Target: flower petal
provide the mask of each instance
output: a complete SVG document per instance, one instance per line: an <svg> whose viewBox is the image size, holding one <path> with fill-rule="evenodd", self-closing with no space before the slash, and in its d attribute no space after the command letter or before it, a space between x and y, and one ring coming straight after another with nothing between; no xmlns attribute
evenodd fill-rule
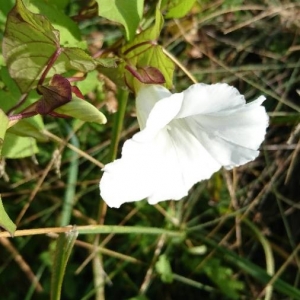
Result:
<svg viewBox="0 0 300 300"><path fill-rule="evenodd" d="M123 145L122 158L105 166L104 170L104 174L100 182L101 195L106 202L111 207L119 207L122 203L137 201L148 197L149 204L155 204L160 201L172 199L178 200L187 195L188 191L195 183L208 178L215 172L219 170L221 166L203 146L189 130L185 125L183 120L174 120L168 127L163 129L151 140L148 139L147 130L144 130L135 135ZM145 134L147 138L143 137Z"/></svg>
<svg viewBox="0 0 300 300"><path fill-rule="evenodd" d="M261 104L265 98L260 96L257 100L230 110L204 115L199 115L191 117L185 119L190 129L197 138L218 162L228 169L247 163L257 157L259 153L257 150L264 138L268 124L268 117L263 106Z"/></svg>
<svg viewBox="0 0 300 300"><path fill-rule="evenodd" d="M100 182L100 189L102 198L104 199L108 206L118 208L122 203L141 200L147 197L151 192L152 188L149 184L154 174L151 168L151 162L148 158L147 152L148 148L146 144L137 143L132 140L127 140L123 147L123 154L121 159L118 159L113 162L106 165L103 170L104 172Z"/></svg>
<svg viewBox="0 0 300 300"><path fill-rule="evenodd" d="M139 91L137 95L136 101L136 105L137 117L141 131L145 128L148 117L154 105L160 100L168 97L172 95L172 93L164 87L160 85L144 85Z"/></svg>
<svg viewBox="0 0 300 300"><path fill-rule="evenodd" d="M149 102L152 106L153 99L158 97L159 95L165 98L162 98L153 105L151 111L148 115L148 119L147 119L143 134L135 138L139 138L139 141L142 142L153 139L158 132L169 124L179 112L182 106L183 98L183 93L172 94L168 94L166 88L159 86L155 85L149 87L143 88L141 92L144 97L149 93L155 96L151 99L151 95L148 95L148 98L144 99L143 103L146 103L147 109L150 107ZM141 107L142 100L140 95L137 100L137 109L145 109L145 107Z"/></svg>
<svg viewBox="0 0 300 300"><path fill-rule="evenodd" d="M182 118L191 116L199 114L208 114L216 112L221 111L229 110L238 106L246 103L244 96L239 93L237 89L225 83L220 83L209 85L201 83L198 83L191 86L183 92L184 96L183 104L181 109L179 113L175 118Z"/></svg>
<svg viewBox="0 0 300 300"><path fill-rule="evenodd" d="M138 136L143 135L144 131L139 132L131 139L125 142L122 153L122 158L111 163L105 166L104 173L100 182L100 188L102 197L110 207L118 207L122 204L128 202L136 201L147 198L151 204L164 200L171 199L179 199L186 195L187 191L182 181L181 171L177 162L177 155L166 130L161 130L153 140L141 143L137 140L144 139Z"/></svg>
<svg viewBox="0 0 300 300"><path fill-rule="evenodd" d="M231 111L220 112L215 114L204 115L200 115L192 117L201 127L202 129L211 134L218 136L223 139L238 145L257 150L264 138L268 124L268 117L264 107L260 105L266 98L262 96L252 102L231 110Z"/></svg>
<svg viewBox="0 0 300 300"><path fill-rule="evenodd" d="M221 167L221 165L211 154L197 138L190 129L185 120L186 119L181 119L172 121L169 126L169 134L175 148L177 155L177 162L180 167L183 182L187 192L195 183L210 178L212 174L219 170Z"/></svg>
<svg viewBox="0 0 300 300"><path fill-rule="evenodd" d="M232 143L221 138L220 137L207 134L205 131L197 131L197 138L204 146L214 159L219 162L219 164L228 169L245 164L246 163L255 159L259 155L259 151L248 148Z"/></svg>

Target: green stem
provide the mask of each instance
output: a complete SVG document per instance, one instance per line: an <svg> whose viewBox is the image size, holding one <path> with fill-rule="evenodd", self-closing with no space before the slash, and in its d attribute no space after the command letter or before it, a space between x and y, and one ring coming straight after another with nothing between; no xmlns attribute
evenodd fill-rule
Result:
<svg viewBox="0 0 300 300"><path fill-rule="evenodd" d="M74 204L74 199L76 191L76 186L78 174L78 155L77 153L72 151L71 156L70 164L68 172L68 176L66 188L62 210L61 219L60 225L63 226L70 224L71 217L72 213L72 209ZM67 125L67 129L68 133L72 135L70 139L70 143L74 146L78 148L79 148L79 144L78 140L76 136L72 131L70 127Z"/></svg>
<svg viewBox="0 0 300 300"><path fill-rule="evenodd" d="M118 110L114 116L114 120L113 124L111 144L108 159L108 161L112 161L116 159L117 155L118 147L121 134L123 127L123 123L126 110L127 103L128 97L128 91L123 90L119 89L117 97L118 99ZM105 283L105 278L103 269L102 254L96 254L93 261L94 285L96 289L96 294L95 299L100 300L105 299L105 289L104 291ZM99 205L98 214L98 220L99 224L104 224L107 207L104 201L101 201ZM98 247L100 239L100 235L97 235L94 240L95 250Z"/></svg>
<svg viewBox="0 0 300 300"><path fill-rule="evenodd" d="M113 126L112 137L109 155L109 160L112 161L116 159L120 137L122 131L124 118L126 110L128 95L129 92L127 90L119 89L118 94L118 110L114 117L114 122Z"/></svg>
<svg viewBox="0 0 300 300"><path fill-rule="evenodd" d="M273 253L269 242L268 241L256 226L252 223L246 218L244 218L243 221L254 233L257 237L261 244L264 250L266 259L266 267L268 275L273 276L275 272L275 267ZM266 292L265 296L265 300L271 300L272 298L272 293L273 289L272 285L267 285L265 288L265 292Z"/></svg>
<svg viewBox="0 0 300 300"><path fill-rule="evenodd" d="M127 103L128 97L128 91L121 89L119 89L117 97L118 99L118 110L114 116L114 119L112 132L112 136L108 160L111 161L115 160L117 156L118 147L121 134L123 127L123 123L126 110ZM103 269L102 256L103 255L99 254L94 257L93 262L94 284L97 290L96 294L95 299L100 300L105 299L105 292L104 288L105 284L105 278ZM99 205L98 216L98 220L99 224L104 224L105 217L107 209L105 202L101 201ZM100 234L95 237L94 243L95 249L98 247L100 239Z"/></svg>
<svg viewBox="0 0 300 300"><path fill-rule="evenodd" d="M184 239L186 233L179 231L163 229L163 228L152 227L130 226L108 225L88 225L86 226L80 226L76 227L78 234L133 234L156 235L162 235L162 234L166 235L170 237L174 237Z"/></svg>

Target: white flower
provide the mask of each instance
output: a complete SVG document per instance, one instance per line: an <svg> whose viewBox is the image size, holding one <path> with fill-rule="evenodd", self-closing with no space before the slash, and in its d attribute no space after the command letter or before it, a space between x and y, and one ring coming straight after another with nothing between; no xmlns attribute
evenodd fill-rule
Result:
<svg viewBox="0 0 300 300"><path fill-rule="evenodd" d="M171 199L178 200L187 195L190 188L199 181L210 178L213 173L219 170L222 166L228 169L244 164L256 158L259 153L258 149L264 138L268 124L268 117L262 103L266 98L262 96L247 105L244 98L235 88L224 83L212 84L214 85L195 84L181 93L172 94L164 87L157 85L145 86L138 92L136 102L137 116L141 131L125 142L122 151L122 158L106 165L100 184L101 196L110 207L118 207L122 204L147 198L150 204L155 204L160 201Z"/></svg>

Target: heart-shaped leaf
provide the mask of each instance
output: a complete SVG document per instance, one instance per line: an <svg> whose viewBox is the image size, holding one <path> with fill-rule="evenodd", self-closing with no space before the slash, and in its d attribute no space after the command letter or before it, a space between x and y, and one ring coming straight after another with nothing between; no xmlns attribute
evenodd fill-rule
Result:
<svg viewBox="0 0 300 300"><path fill-rule="evenodd" d="M22 93L28 92L32 89L36 88L42 76L45 77L46 85L53 74L61 74L70 70L75 70L83 72L87 72L93 70L98 66L98 62L86 53L83 49L71 47L60 47L60 36L58 31L54 28L46 17L42 15L33 13L26 8L21 0L17 0L16 4L7 17L7 21L3 41L3 55L11 76L16 82ZM46 74L43 73L47 70Z"/></svg>
<svg viewBox="0 0 300 300"><path fill-rule="evenodd" d="M56 0L47 1L35 0L25 1L23 0L26 5L28 10L32 11L34 13L44 15L49 21L55 29L59 31L60 35L60 45L67 47L79 47L83 49L87 48L86 42L82 41L81 31L80 30L77 23L74 22L65 12L65 8L59 8L64 1L70 2L70 0Z"/></svg>
<svg viewBox="0 0 300 300"><path fill-rule="evenodd" d="M7 21L3 41L3 55L10 72L11 77L15 79L21 91L22 92L26 92L37 85L40 76L45 67L48 63L50 57L56 52L59 47L59 33L44 16L32 13L28 11L21 0L17 0L16 4L7 17Z"/></svg>
<svg viewBox="0 0 300 300"><path fill-rule="evenodd" d="M163 19L160 11L157 6L155 20L155 24L141 33L135 37L133 41L127 44L122 48L122 52L126 59L125 59L131 66L135 66L136 70L143 70L140 72L144 73L147 68L151 67L149 76L151 75L152 71L156 69L160 72L165 81L166 88L171 88L172 86L173 73L175 68L174 64L169 57L166 56L161 46L157 44L156 40L157 40L160 34L161 29L163 25ZM126 82L130 87L134 86L133 80L132 76L131 79L128 72L126 75ZM158 71L153 77L158 79ZM144 79L146 78L140 74Z"/></svg>

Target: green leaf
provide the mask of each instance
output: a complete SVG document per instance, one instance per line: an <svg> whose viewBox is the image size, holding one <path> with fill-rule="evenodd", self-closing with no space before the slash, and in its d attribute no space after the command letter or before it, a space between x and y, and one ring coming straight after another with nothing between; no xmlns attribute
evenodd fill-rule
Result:
<svg viewBox="0 0 300 300"><path fill-rule="evenodd" d="M165 84L167 88L172 88L173 84L173 75L175 67L173 61L166 56L163 51L162 47L158 45L152 45L145 51L143 53L139 54L137 49L133 50L131 53L133 56L135 52L137 55L128 61L133 65L135 65L137 69L146 68L150 67L158 69L163 76L165 80ZM129 78L127 74L126 75L127 81L131 87L134 85L130 82L133 80Z"/></svg>
<svg viewBox="0 0 300 300"><path fill-rule="evenodd" d="M179 0L170 0L167 7L168 11L165 17L166 18L181 18L185 16L192 8L196 0L183 0L185 1Z"/></svg>
<svg viewBox="0 0 300 300"><path fill-rule="evenodd" d="M164 255L160 255L159 259L156 263L155 267L157 272L160 274L161 278L162 281L166 283L172 283L173 279L173 275L170 263L166 255L162 254Z"/></svg>
<svg viewBox="0 0 300 300"><path fill-rule="evenodd" d="M244 286L243 282L239 281L234 277L233 272L229 267L222 266L220 261L221 260L212 258L206 263L204 267L204 271L207 275L223 292L225 294L231 299L239 299L239 291L243 290Z"/></svg>
<svg viewBox="0 0 300 300"><path fill-rule="evenodd" d="M87 72L93 70L97 67L98 64L96 60L95 60L83 50L79 48L70 48L64 47L62 53L58 59L56 64L55 65L56 68L59 67L59 72L61 73L71 69L83 72ZM64 65L67 63L66 67Z"/></svg>
<svg viewBox="0 0 300 300"><path fill-rule="evenodd" d="M87 122L93 122L101 124L105 124L107 121L106 117L94 106L88 102L84 100L77 97L73 94L73 97L71 101L64 105L56 109L55 112L69 116Z"/></svg>
<svg viewBox="0 0 300 300"><path fill-rule="evenodd" d="M52 3L54 7L55 6L60 9L65 9L68 4L69 4L70 0L51 0L51 5Z"/></svg>
<svg viewBox="0 0 300 300"><path fill-rule="evenodd" d="M4 141L4 139L6 132L8 126L9 120L5 113L0 109L0 153L1 155L2 148Z"/></svg>
<svg viewBox="0 0 300 300"><path fill-rule="evenodd" d="M165 84L167 88L171 88L173 84L173 75L175 66L172 60L163 53L163 48L156 43L156 39L159 37L161 29L163 25L163 19L159 9L157 7L156 11L155 24L141 33L131 42L127 44L122 48L122 52L128 63L129 64L136 67L138 69L149 68L149 67L158 69L163 76L165 80ZM132 76L126 71L126 80L129 86L134 86Z"/></svg>
<svg viewBox="0 0 300 300"><path fill-rule="evenodd" d="M143 54L139 56L139 59L137 63L137 67L150 66L156 68L162 73L164 77L166 82L166 87L171 88L173 84L173 75L175 66L174 65L173 61L164 54L163 49L161 46L157 45L152 47L149 50Z"/></svg>
<svg viewBox="0 0 300 300"><path fill-rule="evenodd" d="M7 132L5 138L2 149L2 156L8 158L22 158L26 157L31 156L38 152L38 150L35 139L34 138L17 136L18 135L12 134L14 133Z"/></svg>
<svg viewBox="0 0 300 300"><path fill-rule="evenodd" d="M54 261L53 265L51 281L51 300L58 300L62 298L60 298L63 279L65 272L66 266L76 239L78 235L78 231L74 228L68 232L59 234L57 241L54 257Z"/></svg>
<svg viewBox="0 0 300 300"><path fill-rule="evenodd" d="M98 62L91 57L83 50L79 48L60 48L60 42L59 33L51 24L45 16L33 13L25 8L21 0L17 0L17 3L8 16L3 42L3 54L11 76L16 82L22 93L25 93L36 87L43 72L49 65L51 59L53 59L51 67L46 76L47 82L55 74L60 74L70 70L74 70L83 72L87 72L96 68Z"/></svg>
<svg viewBox="0 0 300 300"><path fill-rule="evenodd" d="M42 142L49 139L41 132L44 128L44 124L41 115L36 115L36 116L18 121L17 123L8 129L8 132L21 136L26 137L33 137ZM2 67L0 73L0 79L4 82L5 86L4 90L0 90L0 108L5 111L7 111L13 106L17 104L21 96L21 94L14 80L10 76L6 67ZM29 105L37 101L40 96L33 92L28 95L27 99L24 104L19 107L17 111L20 111L25 108Z"/></svg>
<svg viewBox="0 0 300 300"><path fill-rule="evenodd" d="M17 83L22 92L26 92L35 87L43 70L48 63L49 59L56 51L59 46L59 33L44 16L32 13L26 9L21 0L17 0L16 4L9 14L7 19L6 28L3 41L3 54L11 76Z"/></svg>
<svg viewBox="0 0 300 300"><path fill-rule="evenodd" d="M53 0L49 1L34 0L30 0L30 4L27 8L34 13L42 14L50 21L52 26L60 32L60 44L64 46L78 47L86 49L87 47L85 42L82 42L81 34L80 30L75 22L68 16L66 14L63 10L65 8L61 7L59 10L56 5L62 5L63 4L61 0L54 2Z"/></svg>
<svg viewBox="0 0 300 300"><path fill-rule="evenodd" d="M0 227L4 228L7 231L13 236L16 229L16 226L9 217L6 212L3 205L2 200L0 195Z"/></svg>
<svg viewBox="0 0 300 300"><path fill-rule="evenodd" d="M98 64L103 67L108 68L117 68L118 65L117 64L119 60L119 58L111 57L113 58L97 58L95 59Z"/></svg>
<svg viewBox="0 0 300 300"><path fill-rule="evenodd" d="M85 95L90 92L95 90L102 91L103 82L99 80L97 71L91 71L93 72L89 72L84 80L76 82L76 85L79 89L83 95Z"/></svg>
<svg viewBox="0 0 300 300"><path fill-rule="evenodd" d="M36 116L33 118L27 119L23 119L19 121L13 126L9 128L7 132L18 136L27 137L32 137L36 139L36 140L40 142L44 142L48 141L48 138L42 133L44 126L39 126L38 123L34 122L33 119L34 119L41 116Z"/></svg>
<svg viewBox="0 0 300 300"><path fill-rule="evenodd" d="M0 80L4 83L4 87L0 91L0 108L5 112L7 112L14 106L19 102L22 96L18 87L16 83L9 74L7 67L2 67L0 71ZM16 113L20 112L31 104L37 101L40 96L34 91L28 94L26 101L14 112ZM29 119L41 127L43 126L43 120L39 115Z"/></svg>
<svg viewBox="0 0 300 300"><path fill-rule="evenodd" d="M131 0L127 1L121 0L97 0L99 8L99 15L110 20L121 24L124 26L126 34L126 39L131 40L135 35L136 30L142 17L143 12L144 0Z"/></svg>
<svg viewBox="0 0 300 300"><path fill-rule="evenodd" d="M3 90L0 90L3 94L7 93L5 94L8 96L0 97L1 108L3 108L2 104L7 103L7 108L8 110L11 106L16 104L21 96L21 94L16 83L11 77L8 71L8 67L3 66L0 71L0 75L1 79L5 85L7 87ZM11 98L12 99L7 99L7 97ZM5 111L5 106L4 109Z"/></svg>
<svg viewBox="0 0 300 300"><path fill-rule="evenodd" d="M126 85L124 81L125 63L122 59L118 63L117 68L108 68L101 66L101 65L97 67L98 72L104 75L114 82L118 87L122 88L126 88Z"/></svg>
<svg viewBox="0 0 300 300"><path fill-rule="evenodd" d="M139 34L130 42L125 45L122 49L122 53L127 56L132 57L130 49L134 49L137 48L140 52L146 49L158 39L160 35L161 30L163 26L163 18L161 13L159 9L157 7L155 14L155 21L154 25L151 26ZM127 51L128 53L130 55L127 55Z"/></svg>
<svg viewBox="0 0 300 300"><path fill-rule="evenodd" d="M4 13L2 14L7 15L14 5L14 2L16 2L12 0L8 0L6 1L1 1L0 6L0 13Z"/></svg>

